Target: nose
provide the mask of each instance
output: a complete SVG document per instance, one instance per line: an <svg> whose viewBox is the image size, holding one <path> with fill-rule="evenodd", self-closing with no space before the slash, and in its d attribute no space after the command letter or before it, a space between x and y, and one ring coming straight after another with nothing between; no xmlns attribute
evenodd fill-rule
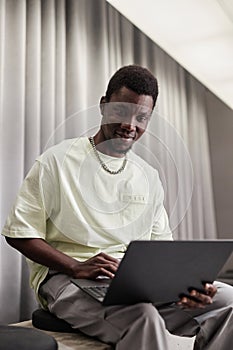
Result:
<svg viewBox="0 0 233 350"><path fill-rule="evenodd" d="M136 128L136 122L134 117L133 116L131 117L125 119L127 120L122 121L121 126L121 128L129 132L134 131Z"/></svg>
<svg viewBox="0 0 233 350"><path fill-rule="evenodd" d="M126 123L121 123L121 128L129 132L131 132L135 130L136 128L136 126L135 125L131 123L128 123L124 122Z"/></svg>

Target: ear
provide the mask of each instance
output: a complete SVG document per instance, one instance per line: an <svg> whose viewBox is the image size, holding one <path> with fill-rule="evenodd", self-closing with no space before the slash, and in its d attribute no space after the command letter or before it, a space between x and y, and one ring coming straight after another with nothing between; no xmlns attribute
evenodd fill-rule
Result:
<svg viewBox="0 0 233 350"><path fill-rule="evenodd" d="M104 115L104 105L106 102L106 97L104 96L102 96L100 100L100 106L99 104L100 108L101 115Z"/></svg>

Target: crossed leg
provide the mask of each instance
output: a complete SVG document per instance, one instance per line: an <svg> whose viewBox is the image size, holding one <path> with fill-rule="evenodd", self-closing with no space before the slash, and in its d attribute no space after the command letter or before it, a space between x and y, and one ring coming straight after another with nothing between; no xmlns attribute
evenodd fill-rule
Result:
<svg viewBox="0 0 233 350"><path fill-rule="evenodd" d="M192 336L197 334L196 341L194 347L195 350L228 350L233 348L233 314L232 310L233 306L233 288L224 284L216 283L218 290L213 303L204 309L192 310L183 309L175 305L156 308L152 303L141 303L125 306L112 306L104 307L72 284L67 276L61 274L53 277L45 284L41 288L40 293L47 299L49 310L57 316L65 320L72 325L72 327L80 330L85 334L96 337L102 341L114 345L116 350L127 350L132 348L136 350L155 350L168 349L168 343L167 330L174 334L182 336Z"/></svg>

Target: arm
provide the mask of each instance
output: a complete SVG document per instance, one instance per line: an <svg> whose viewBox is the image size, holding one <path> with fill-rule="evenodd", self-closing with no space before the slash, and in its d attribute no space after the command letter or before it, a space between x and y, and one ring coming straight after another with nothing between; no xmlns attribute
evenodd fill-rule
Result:
<svg viewBox="0 0 233 350"><path fill-rule="evenodd" d="M50 170L39 161L36 161L26 177L21 188L14 207L7 220L4 232L6 240L10 245L31 260L37 263L48 267L59 272L64 273L74 278L90 278L94 279L99 275L103 275L112 278L118 266L117 260L103 253L101 253L84 262L81 262L65 254L49 245L46 240L46 223L47 217L53 209L56 202L56 195L59 195L59 188L56 182L56 178ZM18 236L15 236L17 232Z"/></svg>
<svg viewBox="0 0 233 350"><path fill-rule="evenodd" d="M91 258L84 262L77 261L77 260L59 251L48 244L45 240L37 238L15 238L5 237L9 245L16 249L28 258L33 261L40 264L48 267L59 272L66 274L74 278L85 278L94 279L101 275L111 278L113 278L119 264L118 260L104 253L101 253Z"/></svg>

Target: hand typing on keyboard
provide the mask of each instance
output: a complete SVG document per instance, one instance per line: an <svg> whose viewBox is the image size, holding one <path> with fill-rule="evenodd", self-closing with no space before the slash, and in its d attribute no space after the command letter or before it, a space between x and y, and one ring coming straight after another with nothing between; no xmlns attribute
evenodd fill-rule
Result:
<svg viewBox="0 0 233 350"><path fill-rule="evenodd" d="M89 259L84 262L76 261L75 262L74 266L72 266L72 270L71 274L73 278L95 279L101 276L102 277L109 278L113 278L118 268L119 264L119 260L108 255L104 253L101 253Z"/></svg>

